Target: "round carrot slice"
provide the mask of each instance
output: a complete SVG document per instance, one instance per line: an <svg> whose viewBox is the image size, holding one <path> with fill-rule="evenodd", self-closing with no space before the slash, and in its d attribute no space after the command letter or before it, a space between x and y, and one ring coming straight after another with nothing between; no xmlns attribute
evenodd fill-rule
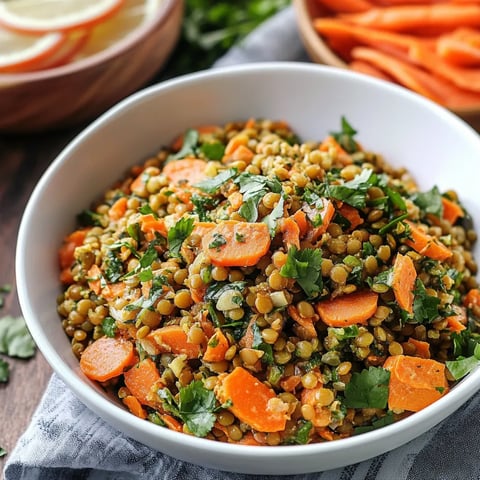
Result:
<svg viewBox="0 0 480 480"><path fill-rule="evenodd" d="M0 23L7 28L15 31L38 34L57 31L68 31L83 28L91 27L115 14L123 6L124 0L50 0L42 2L35 0L17 0L0 3Z"/></svg>

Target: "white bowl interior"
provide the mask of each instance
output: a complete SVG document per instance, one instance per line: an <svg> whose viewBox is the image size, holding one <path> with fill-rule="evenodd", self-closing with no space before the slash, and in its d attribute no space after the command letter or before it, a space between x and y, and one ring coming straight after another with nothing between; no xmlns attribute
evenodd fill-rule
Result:
<svg viewBox="0 0 480 480"><path fill-rule="evenodd" d="M316 445L259 448L218 443L173 432L136 418L112 402L101 389L82 375L55 310L57 296L60 290L58 279L57 250L64 236L73 228L76 214L88 206L132 165L141 161L189 127L254 117L286 120L304 140L319 140L332 130L338 130L342 114L359 132L357 138L368 149L381 153L394 165L407 167L425 190L437 184L441 190L456 188L479 228L480 224L480 204L476 182L480 171L480 139L472 129L452 114L428 101L399 87L339 69L308 64L270 63L208 71L173 80L142 91L125 100L97 120L74 140L51 165L38 184L27 206L19 233L16 262L18 291L23 312L31 332L50 365L85 404L122 432L165 453L196 463L220 469L247 473L286 474L319 471L357 462L396 447L429 429L456 409L480 387L480 371L473 372L448 394L433 405L407 419L385 428L352 438ZM476 257L480 259L480 245L476 244Z"/></svg>

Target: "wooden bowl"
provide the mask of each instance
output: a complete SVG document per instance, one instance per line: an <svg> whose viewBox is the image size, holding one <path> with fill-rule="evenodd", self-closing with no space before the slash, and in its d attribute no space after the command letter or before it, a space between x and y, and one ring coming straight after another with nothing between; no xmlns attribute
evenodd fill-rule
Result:
<svg viewBox="0 0 480 480"><path fill-rule="evenodd" d="M47 70L29 73L9 74L0 74L0 133L18 133L35 132L70 127L93 119L123 98L145 85L164 64L175 46L178 39L182 22L184 4L183 0L164 0L155 17L134 31L123 40L96 54L73 63Z"/></svg>
<svg viewBox="0 0 480 480"><path fill-rule="evenodd" d="M341 68L348 69L348 65L333 51L313 27L312 19L328 15L327 10L320 5L316 0L292 0L295 10L299 33L305 48L309 56L314 62ZM459 116L477 130L480 131L480 108L464 108L460 109L449 109Z"/></svg>

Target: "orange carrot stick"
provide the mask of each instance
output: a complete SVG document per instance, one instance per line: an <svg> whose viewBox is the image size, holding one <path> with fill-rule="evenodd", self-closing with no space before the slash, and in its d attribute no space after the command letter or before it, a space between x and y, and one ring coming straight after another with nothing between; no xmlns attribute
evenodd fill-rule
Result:
<svg viewBox="0 0 480 480"><path fill-rule="evenodd" d="M317 0L318 3L326 7L336 13L349 13L364 12L372 8L372 4L366 0Z"/></svg>
<svg viewBox="0 0 480 480"><path fill-rule="evenodd" d="M407 255L402 255L398 253L395 259L393 268L392 285L392 289L394 293L396 301L401 308L409 313L413 313L413 307L414 295L413 293L415 282L417 275L413 260Z"/></svg>
<svg viewBox="0 0 480 480"><path fill-rule="evenodd" d="M430 4L428 5L404 5L378 8L374 8L362 13L343 14L339 17L354 24L390 31L403 31L427 29L434 29L451 30L459 26L480 26L480 5L474 4L459 5L451 4Z"/></svg>
<svg viewBox="0 0 480 480"><path fill-rule="evenodd" d="M199 345L189 342L187 335L181 326L175 325L164 326L153 331L147 336L149 340L153 339L159 347L159 353L165 353L170 352L176 354L186 354L188 359L198 358L200 353L200 349Z"/></svg>
<svg viewBox="0 0 480 480"><path fill-rule="evenodd" d="M71 266L74 261L74 252L77 246L81 246L83 243L89 228L77 230L66 236L62 245L59 250L59 263L61 268L63 269Z"/></svg>
<svg viewBox="0 0 480 480"><path fill-rule="evenodd" d="M390 410L404 410L416 412L431 404L437 400L448 391L448 385L445 374L445 365L432 359L425 359L417 357L398 355L388 357L383 366L385 368L390 371L388 405Z"/></svg>
<svg viewBox="0 0 480 480"><path fill-rule="evenodd" d="M459 218L464 216L464 212L461 206L457 203L450 200L443 196L441 200L442 201L443 211L443 218L448 221L453 225L454 225Z"/></svg>
<svg viewBox="0 0 480 480"><path fill-rule="evenodd" d="M455 30L439 37L436 43L436 51L443 59L452 64L465 67L475 67L480 65L480 31L470 28L464 28L460 27Z"/></svg>
<svg viewBox="0 0 480 480"><path fill-rule="evenodd" d="M124 381L126 386L132 395L137 398L140 403L145 405L154 406L154 402L151 401L150 396L154 387L160 380L160 374L154 362L150 358L146 358L135 365L124 373Z"/></svg>
<svg viewBox="0 0 480 480"><path fill-rule="evenodd" d="M130 342L119 338L101 337L86 347L81 356L80 361L80 368L85 375L92 380L103 382L121 375L125 369L132 365L135 358L133 344Z"/></svg>
<svg viewBox="0 0 480 480"><path fill-rule="evenodd" d="M138 417L142 419L146 419L147 418L147 414L145 410L142 406L138 399L134 396L133 395L129 395L122 399L124 404L128 407L131 413Z"/></svg>
<svg viewBox="0 0 480 480"><path fill-rule="evenodd" d="M229 342L227 338L221 330L222 329L217 328L215 332L208 342L207 347L203 356L203 360L206 362L219 362L225 360L225 354L230 346Z"/></svg>
<svg viewBox="0 0 480 480"><path fill-rule="evenodd" d="M406 219L405 223L407 223L410 229L410 237L404 242L417 252L430 258L441 261L445 260L453 255L452 251L446 246L424 232L421 228L410 221Z"/></svg>
<svg viewBox="0 0 480 480"><path fill-rule="evenodd" d="M450 316L446 317L447 323L447 329L453 332L458 333L466 329L467 320L466 307L454 306L455 314Z"/></svg>
<svg viewBox="0 0 480 480"><path fill-rule="evenodd" d="M181 182L185 182L192 185L206 179L205 169L207 164L204 160L192 158L183 158L185 159L174 160L166 164L163 168L163 174L172 182L176 184Z"/></svg>
<svg viewBox="0 0 480 480"><path fill-rule="evenodd" d="M205 235L202 240L202 249L210 259L213 265L220 266L238 266L243 267L256 265L260 258L267 253L271 242L268 226L264 223L254 223L231 221L223 221Z"/></svg>
<svg viewBox="0 0 480 480"><path fill-rule="evenodd" d="M287 405L276 396L275 392L242 367L236 367L231 373L220 376L214 391L219 401L223 404L230 400L232 404L228 409L241 421L247 424L252 428L260 432L276 432L284 430L288 418L287 411Z"/></svg>
<svg viewBox="0 0 480 480"><path fill-rule="evenodd" d="M391 77L384 73L379 69L375 67L367 62L359 60L354 60L349 63L350 69L354 71L368 75L382 80L389 81L393 81L392 77Z"/></svg>
<svg viewBox="0 0 480 480"><path fill-rule="evenodd" d="M321 301L316 304L317 311L322 321L327 325L331 327L343 327L358 324L367 324L369 318L371 318L377 309L378 294L371 291L360 291L354 293L340 296L332 299Z"/></svg>
<svg viewBox="0 0 480 480"><path fill-rule="evenodd" d="M416 356L427 359L431 357L430 350L430 344L427 342L418 340L411 337L410 337L407 342L415 346L416 352Z"/></svg>

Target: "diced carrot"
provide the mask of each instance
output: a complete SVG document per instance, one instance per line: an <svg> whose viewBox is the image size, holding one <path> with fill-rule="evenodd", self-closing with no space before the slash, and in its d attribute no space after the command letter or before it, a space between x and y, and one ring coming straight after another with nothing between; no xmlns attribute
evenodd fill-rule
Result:
<svg viewBox="0 0 480 480"><path fill-rule="evenodd" d="M150 398L149 398L153 388L161 379L159 372L154 362L149 358L145 358L124 373L124 381L126 386L132 395L137 398L140 403L145 405L154 406Z"/></svg>
<svg viewBox="0 0 480 480"><path fill-rule="evenodd" d="M102 272L99 266L94 263L89 269L87 273L88 285L91 290L97 295L101 293L102 287Z"/></svg>
<svg viewBox="0 0 480 480"><path fill-rule="evenodd" d="M80 368L85 375L92 380L103 382L121 375L125 369L132 365L135 359L133 344L121 338L101 337L86 347L80 358Z"/></svg>
<svg viewBox="0 0 480 480"><path fill-rule="evenodd" d="M396 256L393 268L392 285L392 289L394 293L396 301L401 308L409 313L413 312L414 293L413 292L417 275L413 261L409 256L398 253Z"/></svg>
<svg viewBox="0 0 480 480"><path fill-rule="evenodd" d="M230 157L238 148L242 146L246 146L248 143L248 139L247 135L241 133L232 137L227 144L225 148L225 152L224 152L226 157Z"/></svg>
<svg viewBox="0 0 480 480"><path fill-rule="evenodd" d="M200 135L205 134L214 134L221 131L220 127L216 125L200 125L195 128ZM184 142L184 136L185 135L181 134L173 141L171 145L171 149L175 152L179 151L182 147Z"/></svg>
<svg viewBox="0 0 480 480"><path fill-rule="evenodd" d="M215 228L208 232L202 239L202 247L204 252L210 259L213 265L218 266L225 266L229 267L234 266L244 267L256 265L260 258L268 252L271 241L268 227L264 222L256 223L240 222L227 220L217 224Z"/></svg>
<svg viewBox="0 0 480 480"><path fill-rule="evenodd" d="M62 269L69 267L73 264L74 260L74 252L77 247L82 245L87 234L90 228L76 230L65 237L62 245L59 250L59 264Z"/></svg>
<svg viewBox="0 0 480 480"><path fill-rule="evenodd" d="M118 198L110 208L108 211L109 218L114 221L118 220L124 216L127 209L127 204L128 200L127 197L123 196L119 198Z"/></svg>
<svg viewBox="0 0 480 480"><path fill-rule="evenodd" d="M333 202L328 199L322 199L323 205L322 209L313 208L305 204L302 208L306 214L312 218L320 217L322 222L319 226L312 229L308 232L306 237L309 241L314 242L319 239L321 235L326 232L329 225L334 216L335 212L335 208Z"/></svg>
<svg viewBox="0 0 480 480"><path fill-rule="evenodd" d="M447 323L447 329L453 332L458 333L466 329L467 317L465 310L462 306L457 308L456 313L457 314L446 317Z"/></svg>
<svg viewBox="0 0 480 480"><path fill-rule="evenodd" d="M285 218L281 218L279 222L280 230L282 232L283 242L287 251L292 245L299 249L300 249L300 229L296 221L290 217Z"/></svg>
<svg viewBox="0 0 480 480"><path fill-rule="evenodd" d="M431 236L427 234L411 221L407 220L404 222L407 223L410 229L409 238L404 242L414 250L419 253L433 259L442 261L450 258L453 254L451 250L448 247L441 243Z"/></svg>
<svg viewBox="0 0 480 480"><path fill-rule="evenodd" d="M319 149L321 151L327 151L334 150L337 154L338 155L342 155L349 156L347 152L341 146L333 136L329 135L320 143Z"/></svg>
<svg viewBox="0 0 480 480"><path fill-rule="evenodd" d="M147 414L145 410L142 406L138 399L134 396L133 395L129 395L122 399L124 404L128 407L131 413L138 417L142 419L146 419L147 418Z"/></svg>
<svg viewBox="0 0 480 480"><path fill-rule="evenodd" d="M172 182L176 184L183 182L193 185L205 179L206 178L205 169L207 164L204 160L192 158L183 158L185 159L174 160L166 164L163 168L163 174Z"/></svg>
<svg viewBox="0 0 480 480"><path fill-rule="evenodd" d="M206 362L219 362L225 360L225 354L230 346L229 341L220 328L217 328L214 334L210 338L207 344L207 347L203 356L203 360Z"/></svg>
<svg viewBox="0 0 480 480"><path fill-rule="evenodd" d="M317 311L322 321L327 325L331 327L343 327L358 324L367 324L369 318L371 318L377 309L378 294L372 291L360 291L345 295L339 296L335 298L321 301L316 304Z"/></svg>
<svg viewBox="0 0 480 480"><path fill-rule="evenodd" d="M127 287L126 283L122 281L114 283L110 283L103 287L101 291L101 295L109 302L115 299L120 297L125 291ZM140 294L138 293L138 297L134 299L134 298L130 299L133 301L139 298Z"/></svg>
<svg viewBox="0 0 480 480"><path fill-rule="evenodd" d="M239 210L243 203L243 195L238 191L234 192L228 196L228 202L230 203L231 211L231 212Z"/></svg>
<svg viewBox="0 0 480 480"><path fill-rule="evenodd" d="M165 224L165 220L162 218L155 218L153 214L146 214L141 216L139 222L140 224L140 228L143 233L149 234L153 234L157 232L165 238L167 238L168 232L167 228Z"/></svg>
<svg viewBox="0 0 480 480"><path fill-rule="evenodd" d="M480 26L480 5L472 4L461 5L449 4L428 4L426 5L405 5L377 8L373 8L365 12L340 15L340 18L354 24L390 31L408 31L425 29L440 30L452 30L459 26Z"/></svg>
<svg viewBox="0 0 480 480"><path fill-rule="evenodd" d="M470 28L464 28L460 27L451 32L443 35L438 38L436 44L436 51L443 59L452 64L465 67L476 67L480 66L480 31Z"/></svg>
<svg viewBox="0 0 480 480"><path fill-rule="evenodd" d="M434 360L402 355L388 357L384 364L384 368L390 371L388 405L390 410L405 410L415 412L419 411L437 400L442 396L448 392L448 385L445 373L445 365Z"/></svg>
<svg viewBox="0 0 480 480"><path fill-rule="evenodd" d="M339 13L348 13L363 12L369 10L373 5L366 0L317 0L318 3L328 8L334 12Z"/></svg>
<svg viewBox="0 0 480 480"><path fill-rule="evenodd" d="M160 416L163 421L167 427L171 430L178 432L183 432L183 428L181 423L176 419L172 416L168 414L161 414Z"/></svg>
<svg viewBox="0 0 480 480"><path fill-rule="evenodd" d="M303 237L307 232L309 228L307 217L304 211L300 209L301 210L297 210L292 216L292 219L296 222L299 228L300 232L300 236Z"/></svg>
<svg viewBox="0 0 480 480"><path fill-rule="evenodd" d="M290 375L290 376L283 378L280 382L280 387L285 391L290 392L294 392L295 388L301 383L301 376L297 375Z"/></svg>
<svg viewBox="0 0 480 480"><path fill-rule="evenodd" d="M200 354L200 346L189 342L187 335L181 326L175 325L164 326L151 332L147 336L155 341L159 349L159 353L165 353L170 352L176 354L186 354L188 359L198 358Z"/></svg>
<svg viewBox="0 0 480 480"><path fill-rule="evenodd" d="M383 80L388 81L392 81L392 77L391 77L384 73L379 69L375 67L367 62L360 60L354 60L349 63L349 68L359 73L361 73Z"/></svg>
<svg viewBox="0 0 480 480"><path fill-rule="evenodd" d="M360 225L364 223L364 219L360 215L359 210L354 207L345 203L343 203L339 209L340 215L347 219L350 224L347 231L352 231L356 229Z"/></svg>
<svg viewBox="0 0 480 480"><path fill-rule="evenodd" d="M466 295L463 302L464 306L471 309L472 307L476 306L480 306L480 289L471 289Z"/></svg>
<svg viewBox="0 0 480 480"><path fill-rule="evenodd" d="M223 404L230 400L232 404L228 409L240 420L259 432L278 432L284 430L288 418L287 411L287 406L276 396L275 392L242 367L236 367L232 372L219 377L219 380L214 390L218 400Z"/></svg>
<svg viewBox="0 0 480 480"><path fill-rule="evenodd" d="M334 440L334 435L332 430L326 427L318 427L316 430L319 436L325 440L330 441Z"/></svg>
<svg viewBox="0 0 480 480"><path fill-rule="evenodd" d="M293 305L289 305L287 308L288 313L291 318L303 328L305 333L308 338L312 339L318 337L317 331L316 331L313 318L306 318L301 316L298 310L298 308Z"/></svg>
<svg viewBox="0 0 480 480"><path fill-rule="evenodd" d="M61 270L60 275L60 281L65 285L69 285L74 283L73 275L70 267L66 267Z"/></svg>
<svg viewBox="0 0 480 480"><path fill-rule="evenodd" d="M251 149L244 145L239 145L230 156L230 159L234 161L246 161L244 162L250 163L252 160L255 154L254 153Z"/></svg>
<svg viewBox="0 0 480 480"><path fill-rule="evenodd" d="M461 206L457 203L445 197L442 197L443 214L442 215L444 219L448 221L453 225L455 224L458 219L464 216L464 212Z"/></svg>
<svg viewBox="0 0 480 480"><path fill-rule="evenodd" d="M427 359L431 357L430 348L430 344L427 342L415 339L416 338L409 337L407 342L415 346L416 352L415 356L416 356Z"/></svg>

